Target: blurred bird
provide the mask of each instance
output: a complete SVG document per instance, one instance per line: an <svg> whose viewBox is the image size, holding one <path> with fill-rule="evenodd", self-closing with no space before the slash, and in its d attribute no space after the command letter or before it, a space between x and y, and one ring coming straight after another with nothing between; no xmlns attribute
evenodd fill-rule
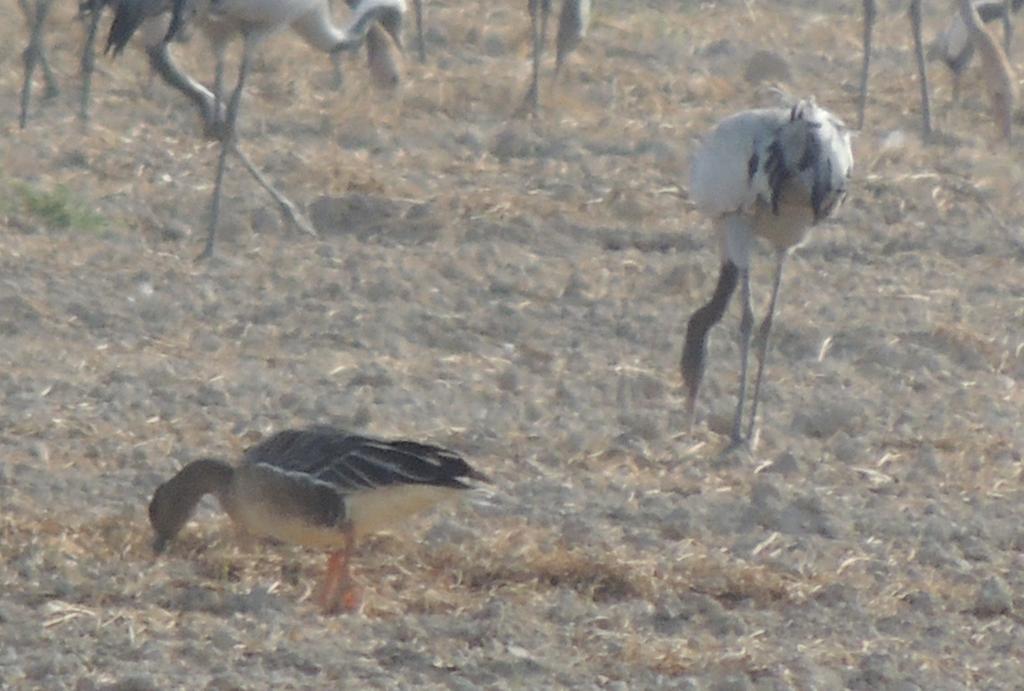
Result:
<svg viewBox="0 0 1024 691"><path fill-rule="evenodd" d="M366 38L367 50L367 62L372 83L375 87L384 91L392 91L400 87L402 76L402 52L392 36L377 24L370 28Z"/></svg>
<svg viewBox="0 0 1024 691"><path fill-rule="evenodd" d="M1017 95L1017 83L1012 69L1002 48L986 28L972 0L960 0L960 13L971 42L979 53L982 63L982 74L999 134L1002 140L1009 142L1011 138L1014 103Z"/></svg>
<svg viewBox="0 0 1024 691"><path fill-rule="evenodd" d="M785 259L791 249L803 241L810 227L832 215L844 200L853 164L849 130L834 115L807 99L792 107L742 111L719 122L697 150L693 164L690 196L700 211L711 218L720 240L721 266L717 285L711 300L693 313L688 321L681 362L682 377L687 388L687 424L694 422L696 401L706 366L708 332L721 319L738 283L741 290L740 354L740 381L738 401L730 435L731 447L740 445L752 437L771 326ZM750 255L757 236L769 241L776 253L776 269L768 309L757 335L758 370L755 377L749 423L745 438L741 427L746 390L749 350L753 325L749 278Z"/></svg>
<svg viewBox="0 0 1024 691"><path fill-rule="evenodd" d="M384 91L392 91L400 85L402 77L402 61L403 45L402 26L400 22L387 25L376 24L371 27L366 37L367 61L370 72L371 82L375 87ZM334 66L335 85L339 87L343 84L344 80L340 53L331 53L331 59ZM359 5L359 0L345 0L350 9ZM419 2L414 3L419 9Z"/></svg>
<svg viewBox="0 0 1024 691"><path fill-rule="evenodd" d="M961 76L970 64L975 51L974 44L971 40L959 6L949 19L946 27L929 45L927 57L933 60L941 60L952 73L952 100L954 104L959 102ZM974 3L981 21L987 24L999 19L1007 20L1007 2L1003 0L988 0ZM1024 0L1013 0L1008 4L1012 12L1017 12L1024 3ZM1010 36L1006 31L1010 24L1004 23L1004 46L1008 45Z"/></svg>
<svg viewBox="0 0 1024 691"><path fill-rule="evenodd" d="M204 495L213 494L236 525L249 534L307 546L332 549L318 599L324 613L357 610L360 598L350 576L350 563L357 541L366 535L387 528L473 487L465 481L489 482L487 477L470 467L461 456L440 447L409 441L388 441L356 435L326 426L280 432L247 451L238 467L210 458L193 461L156 489L149 506L150 521L155 534L154 549L159 555L187 523Z"/></svg>

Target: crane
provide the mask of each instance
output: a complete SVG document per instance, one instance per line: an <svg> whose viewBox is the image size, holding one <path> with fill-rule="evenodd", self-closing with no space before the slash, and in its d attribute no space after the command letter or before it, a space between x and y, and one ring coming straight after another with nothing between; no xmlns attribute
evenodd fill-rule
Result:
<svg viewBox="0 0 1024 691"><path fill-rule="evenodd" d="M999 136L1008 143L1011 136L1014 103L1017 95L1017 87L1016 80L1005 53L996 40L986 28L972 0L960 0L960 14L972 43L980 55L985 86L988 93Z"/></svg>
<svg viewBox="0 0 1024 691"><path fill-rule="evenodd" d="M790 250L804 240L810 227L831 216L844 201L853 163L849 131L839 119L809 98L789 108L756 109L739 112L719 122L699 147L693 161L690 194L699 211L711 218L720 240L721 261L718 281L712 298L688 319L680 367L687 390L686 409L688 425L693 425L697 397L706 367L708 331L721 319L739 283L742 313L740 324L740 380L738 400L730 436L732 448L743 444L753 433L772 320L781 281L783 265ZM771 295L757 338L758 367L754 382L749 422L745 438L742 429L753 321L749 277L750 257L756 237L766 239L775 250L776 266Z"/></svg>
<svg viewBox="0 0 1024 691"><path fill-rule="evenodd" d="M275 197L284 215L302 230L315 235L315 231L296 210L294 205L274 189L237 146L237 122L242 95L253 55L267 37L290 27L311 46L329 53L356 49L362 44L370 27L378 20L390 33L399 34L405 10L405 0L360 0L346 25L338 26L333 23L327 0L203 0L194 4L188 0L120 0L108 39L108 49L119 54L141 23L149 17L171 11L172 16L167 35L155 46L147 50L151 64L167 83L187 96L199 110L206 134L218 138L221 142L211 203L207 240L199 259L212 257L219 218L223 181L228 153L233 152L262 186ZM217 62L216 86L213 93L186 74L173 62L166 44L182 28L191 11L209 37ZM236 34L243 38L243 49L236 85L225 108L220 100L224 55L229 42Z"/></svg>
<svg viewBox="0 0 1024 691"><path fill-rule="evenodd" d="M952 73L953 104L959 102L961 76L972 60L975 50L959 7L951 16L945 28L929 45L928 58L941 60ZM1010 41L1012 34L1012 26L1008 20L1008 3L1010 12L1017 13L1024 4L1024 0L1013 0L1009 3L1004 0L987 0L974 3L981 21L987 24L1002 18L1004 25L1004 48L1008 55Z"/></svg>

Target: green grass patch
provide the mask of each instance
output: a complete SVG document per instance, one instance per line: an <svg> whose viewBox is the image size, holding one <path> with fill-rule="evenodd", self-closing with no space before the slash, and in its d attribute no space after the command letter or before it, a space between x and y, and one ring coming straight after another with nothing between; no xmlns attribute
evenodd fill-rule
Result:
<svg viewBox="0 0 1024 691"><path fill-rule="evenodd" d="M39 189L22 182L12 182L1 203L8 213L16 213L29 216L50 229L97 231L104 229L107 225L105 218L89 208L64 185L59 185L50 190Z"/></svg>

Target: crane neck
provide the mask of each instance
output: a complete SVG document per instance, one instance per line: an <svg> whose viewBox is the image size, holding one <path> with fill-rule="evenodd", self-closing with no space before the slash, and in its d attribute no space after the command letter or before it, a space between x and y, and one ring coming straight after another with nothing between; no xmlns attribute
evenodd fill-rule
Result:
<svg viewBox="0 0 1024 691"><path fill-rule="evenodd" d="M176 64L169 53L167 43L162 41L158 45L147 48L147 54L151 68L165 80L170 86L186 96L199 110L205 129L209 130L216 125L219 119L219 113L215 112L216 106L216 100L212 92L183 72Z"/></svg>
<svg viewBox="0 0 1024 691"><path fill-rule="evenodd" d="M960 0L960 13L969 34L974 41L982 35L991 39L978 11L974 4L974 0Z"/></svg>
<svg viewBox="0 0 1024 691"><path fill-rule="evenodd" d="M361 46L369 29L378 20L387 27L400 27L401 19L404 12L404 0L362 0L353 8L349 21L343 24L336 24L331 14L329 3L320 3L317 8L292 23L291 28L295 31L312 47L325 52L336 52L355 49Z"/></svg>

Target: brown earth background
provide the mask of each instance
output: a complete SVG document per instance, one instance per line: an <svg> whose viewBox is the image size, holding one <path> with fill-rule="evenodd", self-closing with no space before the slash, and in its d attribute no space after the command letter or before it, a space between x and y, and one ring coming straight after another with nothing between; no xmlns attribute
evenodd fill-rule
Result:
<svg viewBox="0 0 1024 691"><path fill-rule="evenodd" d="M598 1L590 34L555 87L547 54L539 120L512 120L529 71L527 3L427 0L428 63L406 57L404 86L392 96L372 91L362 57L346 59L344 87L332 89L330 63L286 32L265 44L241 114L243 148L320 225L320 239L294 233L237 163L229 170L218 258L198 265L217 146L199 138L197 118L183 98L150 78L140 51L98 61L91 128L75 121L81 29L70 1L55 6L46 38L64 93L38 105L24 132L16 124L25 24L13 0L0 7L0 687L13 689L362 688L1001 689L1024 685L1024 532L1021 481L1024 290L1020 145L997 146L977 66L966 74L962 106L951 108L949 74L932 62L937 138L924 145L905 7L888 5L881 13L867 127L855 140L856 169L847 204L788 263L768 368L760 443L751 455L720 456L736 389L738 312L731 310L715 333L697 429L684 432L678 361L686 317L710 295L717 270L717 242L688 199L688 160L696 139L720 117L778 100L771 86L821 102L853 125L859 76L861 3ZM320 553L276 544L241 545L211 499L165 557L151 556L145 506L156 485L198 454L232 457L273 430L319 422L449 445L495 479L495 489L362 544L355 572L366 594L362 615L323 617L309 597L325 563ZM174 52L202 80L213 74L201 35ZM758 312L766 296L772 261L763 253L754 269ZM928 38L945 23L948 5L926 4Z"/></svg>

